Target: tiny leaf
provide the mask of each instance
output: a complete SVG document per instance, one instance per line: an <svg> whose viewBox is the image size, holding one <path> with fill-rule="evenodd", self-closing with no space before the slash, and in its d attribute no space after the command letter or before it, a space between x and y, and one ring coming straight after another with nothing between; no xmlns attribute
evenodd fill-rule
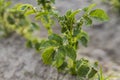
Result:
<svg viewBox="0 0 120 80"><path fill-rule="evenodd" d="M93 4L89 5L89 6L84 8L83 10L86 12L88 12L92 10L96 5L97 4Z"/></svg>
<svg viewBox="0 0 120 80"><path fill-rule="evenodd" d="M8 22L10 22L8 23L12 25L15 24L15 21L13 17L12 16L8 16L7 19Z"/></svg>
<svg viewBox="0 0 120 80"><path fill-rule="evenodd" d="M86 16L84 17L85 23L85 24L89 26L90 25L92 24L92 19L89 18L91 17Z"/></svg>
<svg viewBox="0 0 120 80"><path fill-rule="evenodd" d="M26 43L26 46L30 48L34 47L33 46L31 41L29 39Z"/></svg>
<svg viewBox="0 0 120 80"><path fill-rule="evenodd" d="M93 68L92 68L89 73L88 76L88 78L90 78L94 77L97 72L97 70Z"/></svg>
<svg viewBox="0 0 120 80"><path fill-rule="evenodd" d="M81 32L78 36L79 41L83 44L82 45L86 47L88 43L89 39L89 37L87 33L85 31L81 30Z"/></svg>
<svg viewBox="0 0 120 80"><path fill-rule="evenodd" d="M32 29L36 29L35 30L39 29L39 28L38 24L37 24L33 22L30 24L32 25Z"/></svg>

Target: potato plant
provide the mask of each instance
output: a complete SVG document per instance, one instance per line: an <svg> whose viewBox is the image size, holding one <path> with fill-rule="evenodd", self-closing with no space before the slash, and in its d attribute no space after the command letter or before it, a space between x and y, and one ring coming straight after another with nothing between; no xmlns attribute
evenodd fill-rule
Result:
<svg viewBox="0 0 120 80"><path fill-rule="evenodd" d="M21 35L22 35L27 38L28 37L29 37L34 30L39 28L36 23L32 22L30 22L25 13L26 13L26 11L22 11L18 9L20 8L18 6L21 4L18 4L12 8L9 8L11 4L10 0L9 2L7 2L4 0L0 0L0 36L2 37L9 36L11 33L16 32ZM30 6L27 7L30 8Z"/></svg>
<svg viewBox="0 0 120 80"><path fill-rule="evenodd" d="M55 2L55 0L37 0L39 7L33 7L32 5L28 4L19 4L12 8L4 11L6 12L1 15L1 19L1 21L5 20L5 24L6 22L8 24L6 29L10 28L11 29L26 38L27 42L27 46L35 49L39 52L42 52L41 56L44 63L50 65L54 67L56 67L59 72L68 73L75 75L80 79L78 80L84 80L93 79L93 77L97 74L98 70L98 66L97 62L96 62L92 64L86 59L85 58L77 59L77 51L79 47L78 45L80 44L86 47L89 40L89 36L88 36L87 32L82 29L83 26L88 26L92 25L93 21L93 19L96 19L101 21L105 21L109 19L106 13L101 9L94 9L95 5L96 4L93 4L89 6L82 9L74 10L68 10L63 16L59 15L58 11L53 7L53 5ZM33 36L33 32L38 26L37 24L30 21L26 18L30 15L32 15L36 18L35 19L41 22L47 30L48 32L48 38L46 39L38 38ZM54 19L57 20L60 25L61 29L61 33L59 34L55 33L52 29L53 24L55 23ZM79 14L81 14L81 16L75 17ZM3 15L5 15L5 18L3 18L2 19ZM4 24L2 27L6 27ZM2 1L4 2L4 0L0 0ZM2 13L4 10L0 12ZM2 4L7 4L5 3Z"/></svg>
<svg viewBox="0 0 120 80"><path fill-rule="evenodd" d="M120 0L111 0L111 4L120 12Z"/></svg>
<svg viewBox="0 0 120 80"><path fill-rule="evenodd" d="M111 4L118 10L120 11L120 0L111 0Z"/></svg>
<svg viewBox="0 0 120 80"><path fill-rule="evenodd" d="M113 6L113 7L116 11L120 12L120 0L103 0L104 2L109 4Z"/></svg>
<svg viewBox="0 0 120 80"><path fill-rule="evenodd" d="M11 30L9 30L7 26L8 26L6 23L5 18L4 20L5 13L7 10L6 9L10 6L10 2L5 2L4 0L0 0L0 35L3 36L4 34L4 36L9 34L10 32L11 34ZM11 20L11 22L12 22L12 21Z"/></svg>

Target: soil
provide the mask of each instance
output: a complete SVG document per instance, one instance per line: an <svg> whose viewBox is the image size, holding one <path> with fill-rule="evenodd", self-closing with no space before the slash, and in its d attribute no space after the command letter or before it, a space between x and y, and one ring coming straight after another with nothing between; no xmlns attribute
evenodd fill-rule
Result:
<svg viewBox="0 0 120 80"><path fill-rule="evenodd" d="M111 75L117 77L115 78L117 79L113 78L109 80L120 80L120 17L119 15L120 13L115 12L111 6L106 4L104 4L100 1L102 0L83 0L85 1L79 0L56 0L56 5L55 5L62 15L63 14L64 14L66 10L70 9L74 9L73 10L85 7L90 4L95 3L97 3L97 8L99 8L103 9L107 12L110 17L110 20L106 22L100 22L102 23L94 22L94 24L90 27L86 27L85 25L84 30L85 30L89 33L90 37L90 41L89 42L88 47L80 47L80 49L78 51L78 58L84 57L87 58L92 61L99 61L100 65L102 66L104 71L106 75L111 76ZM72 76L64 74L58 73L57 70L50 66L46 65L44 65L41 59L40 55L41 54L36 52L32 49L26 48L25 44L25 40L20 36L16 34L13 35L7 38L0 39L0 80L74 80L76 79ZM13 0L14 3L12 4L19 3L29 3L34 5L35 6L38 4L34 1L36 0ZM39 34L43 37L47 36L43 28L41 31L42 34ZM58 27L54 27L54 29L57 33L59 30L59 25L56 26Z"/></svg>

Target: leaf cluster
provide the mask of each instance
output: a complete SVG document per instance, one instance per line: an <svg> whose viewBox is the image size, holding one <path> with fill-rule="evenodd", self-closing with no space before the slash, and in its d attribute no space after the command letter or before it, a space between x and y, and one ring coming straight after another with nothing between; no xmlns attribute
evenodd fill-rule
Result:
<svg viewBox="0 0 120 80"><path fill-rule="evenodd" d="M0 27L0 32L2 32L0 35L3 36L10 36L8 35L14 32L18 33L18 34L22 35L27 38L28 37L30 37L34 31L35 30L37 30L39 28L37 24L33 22L30 22L27 16L29 14L30 14L30 11L32 14L32 6L28 5L21 6L21 4L18 4L11 8L10 7L11 3L10 5L10 2L7 2L3 0L1 0L0 3L0 24L1 22ZM29 12L28 11L29 9Z"/></svg>

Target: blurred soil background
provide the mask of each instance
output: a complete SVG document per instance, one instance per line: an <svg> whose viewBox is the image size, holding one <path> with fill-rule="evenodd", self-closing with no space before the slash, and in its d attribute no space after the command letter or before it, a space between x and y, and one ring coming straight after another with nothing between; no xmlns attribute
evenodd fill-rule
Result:
<svg viewBox="0 0 120 80"><path fill-rule="evenodd" d="M113 77L118 77L115 79L112 78L111 80L120 80L120 14L119 16L120 13L115 12L115 10L113 10L112 6L103 3L102 0L57 0L55 5L58 10L61 14L64 14L66 10L71 9L75 10L81 8L88 6L89 4L96 3L98 8L104 9L108 14L110 18L110 20L106 22L102 23L95 22L91 27L84 27L84 31L85 30L89 33L90 39L88 46L89 47L80 47L80 49L78 51L78 58L84 57L87 58L92 61L99 61L100 64L103 68L105 74L109 75L113 75ZM53 68L49 66L44 65L41 59L40 54L38 54L32 49L30 49L26 48L25 44L25 40L20 36L15 34L7 38L0 39L0 80L75 80L73 76L57 73L56 69ZM29 3L34 5L35 6L37 5L36 0L12 0L13 2L13 4L18 3ZM43 37L47 36L44 28L41 28L40 33L37 34L40 35ZM55 32L59 32L60 26L58 25L54 27Z"/></svg>

